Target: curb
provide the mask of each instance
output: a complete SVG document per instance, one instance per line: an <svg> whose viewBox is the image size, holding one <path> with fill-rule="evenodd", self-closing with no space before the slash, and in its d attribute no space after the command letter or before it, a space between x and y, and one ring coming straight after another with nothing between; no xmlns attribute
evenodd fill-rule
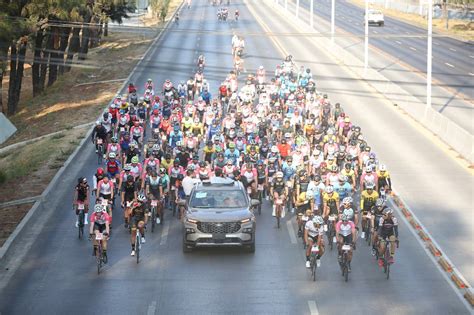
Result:
<svg viewBox="0 0 474 315"><path fill-rule="evenodd" d="M0 262L3 262L8 253L12 248L15 243L15 240L27 225L31 225L36 224L31 219L42 205L46 198L57 184L65 171L69 168L71 163L89 140L93 130L91 127L74 151L64 163L62 167L60 168L41 195L40 199L36 201L32 207L10 235L0 249ZM176 9L169 20L165 22L161 32L156 37L145 52L142 58L137 63L125 80L124 84L120 87L116 94L118 94L125 89L130 79L138 67L148 55L151 50L162 37L165 34L171 20L172 21L177 11L180 10L184 2L182 2ZM112 100L106 105L108 107L113 100Z"/></svg>
<svg viewBox="0 0 474 315"><path fill-rule="evenodd" d="M41 195L39 195L35 196L21 199L14 200L6 202L0 204L0 209L12 206L19 205L27 203L31 203L36 202L36 201L41 199Z"/></svg>
<svg viewBox="0 0 474 315"><path fill-rule="evenodd" d="M392 203L400 210L405 218L413 228L416 236L418 234L419 239L433 260L439 265L440 269L448 280L450 279L459 296L462 296L467 305L466 306L470 305L471 309L474 307L474 295L471 290L471 286L468 282L457 269L428 231L419 221L407 205L397 193L393 190L393 195L391 199Z"/></svg>

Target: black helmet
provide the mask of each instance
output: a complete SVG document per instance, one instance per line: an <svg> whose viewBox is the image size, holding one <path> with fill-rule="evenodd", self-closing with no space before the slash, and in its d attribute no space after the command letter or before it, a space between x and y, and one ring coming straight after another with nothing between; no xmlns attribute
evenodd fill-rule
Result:
<svg viewBox="0 0 474 315"><path fill-rule="evenodd" d="M178 174L177 177L178 180L183 180L184 178L183 174Z"/></svg>

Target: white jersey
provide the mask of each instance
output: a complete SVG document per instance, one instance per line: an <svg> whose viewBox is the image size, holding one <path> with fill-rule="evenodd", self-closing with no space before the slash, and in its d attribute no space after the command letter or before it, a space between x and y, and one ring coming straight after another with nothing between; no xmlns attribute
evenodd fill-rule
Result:
<svg viewBox="0 0 474 315"><path fill-rule="evenodd" d="M314 222L311 220L305 223L305 230L307 230L310 237L322 236L324 233L323 225L318 228L314 226Z"/></svg>

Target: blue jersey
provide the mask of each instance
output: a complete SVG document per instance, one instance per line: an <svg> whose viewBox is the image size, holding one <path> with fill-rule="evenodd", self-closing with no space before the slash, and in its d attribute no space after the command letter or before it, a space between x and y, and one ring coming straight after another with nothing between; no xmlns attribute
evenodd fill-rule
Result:
<svg viewBox="0 0 474 315"><path fill-rule="evenodd" d="M284 176L284 180L287 181L291 179L296 173L296 167L292 165L291 166L286 163L288 162L284 162L282 167L282 171Z"/></svg>
<svg viewBox="0 0 474 315"><path fill-rule="evenodd" d="M339 182L334 185L334 189L339 195L340 200L342 200L347 197L351 196L352 190L352 186L347 182L341 186Z"/></svg>

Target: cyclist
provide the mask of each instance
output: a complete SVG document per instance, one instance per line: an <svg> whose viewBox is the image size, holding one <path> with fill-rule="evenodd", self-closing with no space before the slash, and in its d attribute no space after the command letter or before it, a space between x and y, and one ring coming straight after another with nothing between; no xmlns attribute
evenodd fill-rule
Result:
<svg viewBox="0 0 474 315"><path fill-rule="evenodd" d="M141 243L145 243L145 230L147 222L148 217L146 214L146 198L142 193L137 197L137 201L132 205L131 210L130 219L131 217L131 248L132 246L131 256L135 256L135 244L136 230L138 227L141 237Z"/></svg>
<svg viewBox="0 0 474 315"><path fill-rule="evenodd" d="M113 200L114 196L114 184L110 179L109 181L109 177L105 177L100 181L98 182L97 186L97 190L96 203L99 199L100 198L107 199L109 202Z"/></svg>
<svg viewBox="0 0 474 315"><path fill-rule="evenodd" d="M367 214L372 208L375 204L377 199L379 198L379 194L374 189L374 185L371 181L366 184L366 189L361 192L360 205L360 207L362 215L362 227L366 226L367 222L367 217L366 219ZM365 232L363 231L361 235L361 238L365 238Z"/></svg>
<svg viewBox="0 0 474 315"><path fill-rule="evenodd" d="M163 186L162 181L160 176L159 178L157 172L153 170L151 174L151 176L147 177L146 181L145 182L145 191L149 201L155 200L160 201L160 197L161 198L164 196L163 191ZM163 221L162 218L161 208L157 206L157 213L156 222L159 223ZM151 207L149 209L151 212Z"/></svg>
<svg viewBox="0 0 474 315"><path fill-rule="evenodd" d="M328 185L325 189L325 193L323 193L323 217L326 218L330 215L336 215L338 214L339 204L339 196L337 192L334 192L334 190L333 186Z"/></svg>
<svg viewBox="0 0 474 315"><path fill-rule="evenodd" d="M387 239L390 241L390 254L391 256L387 259L390 264L394 263L395 247L395 243L398 238L398 222L397 218L393 216L393 209L388 208L383 211L383 217L380 219L377 234L378 232L379 246L379 258L384 256L385 243ZM383 266L383 259L381 258L379 261L379 266Z"/></svg>
<svg viewBox="0 0 474 315"><path fill-rule="evenodd" d="M129 224L130 213L130 209L127 205L127 203L131 202L137 198L137 185L134 181L134 179L132 175L128 175L125 182L122 184L121 191L121 206L125 209L124 214L125 228L128 228Z"/></svg>
<svg viewBox="0 0 474 315"><path fill-rule="evenodd" d="M388 208L386 205L385 200L379 197L376 201L375 206L373 206L371 210L372 216L371 218L372 222L371 226L372 228L372 255L374 255L375 256L377 248L378 238L377 229L379 225L380 221L380 220L383 216L384 211Z"/></svg>
<svg viewBox="0 0 474 315"><path fill-rule="evenodd" d="M319 247L319 251L316 260L317 267L321 266L320 259L324 253L324 231L323 227L324 221L321 216L315 216L313 219L308 221L305 225L304 238L306 246L306 267L309 268L311 267L310 262L310 257L311 251L313 244L317 245Z"/></svg>
<svg viewBox="0 0 474 315"><path fill-rule="evenodd" d="M388 172L385 164L380 164L379 169L377 172L378 183L379 193L380 194L383 188L385 192L389 193L391 190L391 180L389 172Z"/></svg>
<svg viewBox="0 0 474 315"><path fill-rule="evenodd" d="M275 178L273 181L272 186L271 184L270 194L273 198L274 206L273 205L274 209L275 216L278 214L281 216L288 194L288 189L283 178L283 172L279 171L276 174ZM278 213L277 211L277 206L276 204L279 199L282 203L278 205L279 211Z"/></svg>
<svg viewBox="0 0 474 315"><path fill-rule="evenodd" d="M343 214L340 221L337 222L336 227L336 233L338 241L338 261L341 262L342 260L342 245L347 244L353 245L354 243L353 236L356 232L355 225L352 221L350 221L347 215ZM352 256L352 248L348 255L348 270L350 273L351 267L350 269L350 264Z"/></svg>
<svg viewBox="0 0 474 315"><path fill-rule="evenodd" d="M110 227L111 219L102 205L96 204L94 208L94 212L91 216L90 221L91 219L90 232L90 238L94 237L93 238L94 249L93 254L95 256L97 255L98 243L96 239L97 234L102 233L103 237L101 241L103 250L103 259L104 263L107 263L107 245L108 235L110 235Z"/></svg>
<svg viewBox="0 0 474 315"><path fill-rule="evenodd" d="M85 215L84 224L88 224L88 220L87 222L88 217L89 197L89 190L90 190L89 186L85 177L80 177L78 180L78 184L76 185L75 190L73 202L73 209L75 209L77 218L76 221L75 226L78 227L79 211L78 207L80 203L81 204L84 205L84 213Z"/></svg>
<svg viewBox="0 0 474 315"><path fill-rule="evenodd" d="M105 128L100 120L98 120L97 122L96 120L96 125L94 129L93 130L91 137L91 141L95 144L96 148L95 152L98 153L98 146L97 139L101 139L104 146L106 146L106 142L108 133L106 128Z"/></svg>
<svg viewBox="0 0 474 315"><path fill-rule="evenodd" d="M96 194L97 190L97 183L104 178L105 175L104 170L102 167L99 167L96 171L96 172L93 177L93 189L92 194Z"/></svg>

